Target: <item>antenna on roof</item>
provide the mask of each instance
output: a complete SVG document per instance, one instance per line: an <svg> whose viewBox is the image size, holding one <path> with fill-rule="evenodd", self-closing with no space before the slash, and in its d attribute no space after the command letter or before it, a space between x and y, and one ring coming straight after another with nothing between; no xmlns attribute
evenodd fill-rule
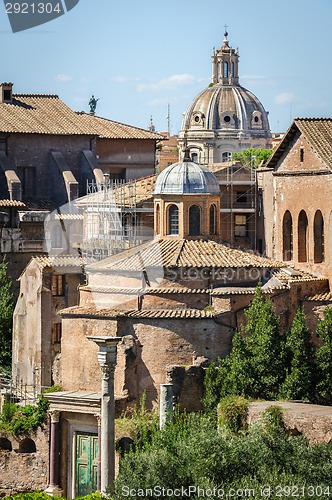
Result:
<svg viewBox="0 0 332 500"><path fill-rule="evenodd" d="M168 127L168 137L172 136L171 135L170 118L170 103L168 103L167 112L167 116L166 116Z"/></svg>

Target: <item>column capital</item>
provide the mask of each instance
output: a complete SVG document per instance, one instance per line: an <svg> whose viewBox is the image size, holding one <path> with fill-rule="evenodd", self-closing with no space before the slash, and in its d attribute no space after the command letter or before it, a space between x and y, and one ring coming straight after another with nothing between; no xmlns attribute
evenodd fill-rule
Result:
<svg viewBox="0 0 332 500"><path fill-rule="evenodd" d="M102 379L106 381L107 381L111 378L114 378L115 364L114 362L114 365L109 365L106 363L102 363L104 364L100 364L101 369L102 373Z"/></svg>
<svg viewBox="0 0 332 500"><path fill-rule="evenodd" d="M59 423L60 419L60 414L61 412L57 410L49 410L49 414L51 419L51 423Z"/></svg>
<svg viewBox="0 0 332 500"><path fill-rule="evenodd" d="M94 415L97 421L97 424L99 428L101 425L101 414L99 413L95 413Z"/></svg>

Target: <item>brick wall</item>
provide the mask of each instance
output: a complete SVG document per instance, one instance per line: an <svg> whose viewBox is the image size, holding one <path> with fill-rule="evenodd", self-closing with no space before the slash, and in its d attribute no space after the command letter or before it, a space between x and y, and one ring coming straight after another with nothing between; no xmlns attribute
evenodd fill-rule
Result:
<svg viewBox="0 0 332 500"><path fill-rule="evenodd" d="M0 496L6 496L20 492L27 492L46 489L48 484L49 466L49 439L48 424L43 430L39 430L34 433L29 434L20 438L13 438L9 433L0 433L0 443L5 438L11 443L12 451L2 449L0 444ZM32 439L36 446L36 452L30 453L23 453L19 451L20 447L20 442L27 437Z"/></svg>

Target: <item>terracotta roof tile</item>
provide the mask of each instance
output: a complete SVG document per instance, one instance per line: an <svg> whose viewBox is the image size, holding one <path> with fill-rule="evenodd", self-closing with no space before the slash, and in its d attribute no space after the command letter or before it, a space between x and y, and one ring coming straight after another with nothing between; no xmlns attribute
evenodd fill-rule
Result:
<svg viewBox="0 0 332 500"><path fill-rule="evenodd" d="M101 261L96 264L91 266L91 269L99 269L133 271L140 270L150 267L207 267L230 268L280 268L285 264L248 252L229 247L224 244L211 240L190 240L172 239L168 239L154 240L146 244Z"/></svg>
<svg viewBox="0 0 332 500"><path fill-rule="evenodd" d="M95 135L101 138L124 139L152 139L157 140L162 138L161 134L152 133L146 130L91 115L84 113L77 113L67 106L57 95L41 94L13 94L12 103L0 103L0 131L10 133L30 133L64 135Z"/></svg>
<svg viewBox="0 0 332 500"><path fill-rule="evenodd" d="M186 309L174 310L170 309L154 310L130 310L126 311L113 309L101 309L99 310L92 307L75 306L59 311L62 316L96 317L101 317L113 319L124 317L147 319L192 319L213 318L225 311L219 311L215 312L195 309Z"/></svg>
<svg viewBox="0 0 332 500"><path fill-rule="evenodd" d="M283 267L285 268L279 270L275 270L273 274L281 283L295 283L299 282L320 281L326 281L326 277L320 277L306 272Z"/></svg>
<svg viewBox="0 0 332 500"><path fill-rule="evenodd" d="M79 257L68 255L64 256L38 256L32 257L31 261L35 261L40 268L51 267L81 267L84 263L83 259Z"/></svg>
<svg viewBox="0 0 332 500"><path fill-rule="evenodd" d="M310 301L327 302L332 302L332 293L330 292L324 292L326 293L321 293L306 297L306 300Z"/></svg>
<svg viewBox="0 0 332 500"><path fill-rule="evenodd" d="M162 140L163 136L159 134L140 128L128 125L111 120L101 117L88 114L83 112L78 114L81 118L82 122L94 130L96 134L101 138L116 139L122 138L123 139L151 139Z"/></svg>
<svg viewBox="0 0 332 500"><path fill-rule="evenodd" d="M21 201L15 200L0 200L0 206L3 207L17 207L21 208L26 207L25 203Z"/></svg>

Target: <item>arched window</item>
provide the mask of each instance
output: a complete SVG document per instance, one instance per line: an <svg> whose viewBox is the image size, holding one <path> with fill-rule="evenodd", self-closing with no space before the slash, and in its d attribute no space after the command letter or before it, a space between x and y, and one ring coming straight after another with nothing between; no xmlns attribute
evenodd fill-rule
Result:
<svg viewBox="0 0 332 500"><path fill-rule="evenodd" d="M298 224L298 262L307 262L308 258L308 247L307 249L308 241L308 219L305 211L303 210L299 213Z"/></svg>
<svg viewBox="0 0 332 500"><path fill-rule="evenodd" d="M231 161L232 153L228 152L223 152L222 155L222 162L226 162Z"/></svg>
<svg viewBox="0 0 332 500"><path fill-rule="evenodd" d="M192 162L198 163L198 153L195 152L191 154L191 158Z"/></svg>
<svg viewBox="0 0 332 500"><path fill-rule="evenodd" d="M201 211L199 206L195 205L194 205L190 207L189 212L189 235L192 236L197 236L201 234Z"/></svg>
<svg viewBox="0 0 332 500"><path fill-rule="evenodd" d="M216 207L215 205L211 205L210 208L210 235L215 235L216 233Z"/></svg>
<svg viewBox="0 0 332 500"><path fill-rule="evenodd" d="M160 206L158 203L156 206L156 234L159 235L160 233Z"/></svg>
<svg viewBox="0 0 332 500"><path fill-rule="evenodd" d="M324 261L324 222L322 214L320 210L317 210L315 215L314 222L314 263L320 263Z"/></svg>
<svg viewBox="0 0 332 500"><path fill-rule="evenodd" d="M228 77L228 62L224 62L223 67L223 77L226 78Z"/></svg>
<svg viewBox="0 0 332 500"><path fill-rule="evenodd" d="M293 229L292 218L291 213L287 210L284 215L283 222L283 260L285 261L289 261L293 260Z"/></svg>
<svg viewBox="0 0 332 500"><path fill-rule="evenodd" d="M0 438L0 450L8 451L12 451L12 445L10 441L6 438Z"/></svg>
<svg viewBox="0 0 332 500"><path fill-rule="evenodd" d="M18 452L21 453L32 453L36 452L36 447L35 443L32 439L28 438L26 438L21 441L20 440Z"/></svg>
<svg viewBox="0 0 332 500"><path fill-rule="evenodd" d="M168 213L168 234L171 235L178 235L179 231L179 211L177 205L173 205L175 204L169 206Z"/></svg>

